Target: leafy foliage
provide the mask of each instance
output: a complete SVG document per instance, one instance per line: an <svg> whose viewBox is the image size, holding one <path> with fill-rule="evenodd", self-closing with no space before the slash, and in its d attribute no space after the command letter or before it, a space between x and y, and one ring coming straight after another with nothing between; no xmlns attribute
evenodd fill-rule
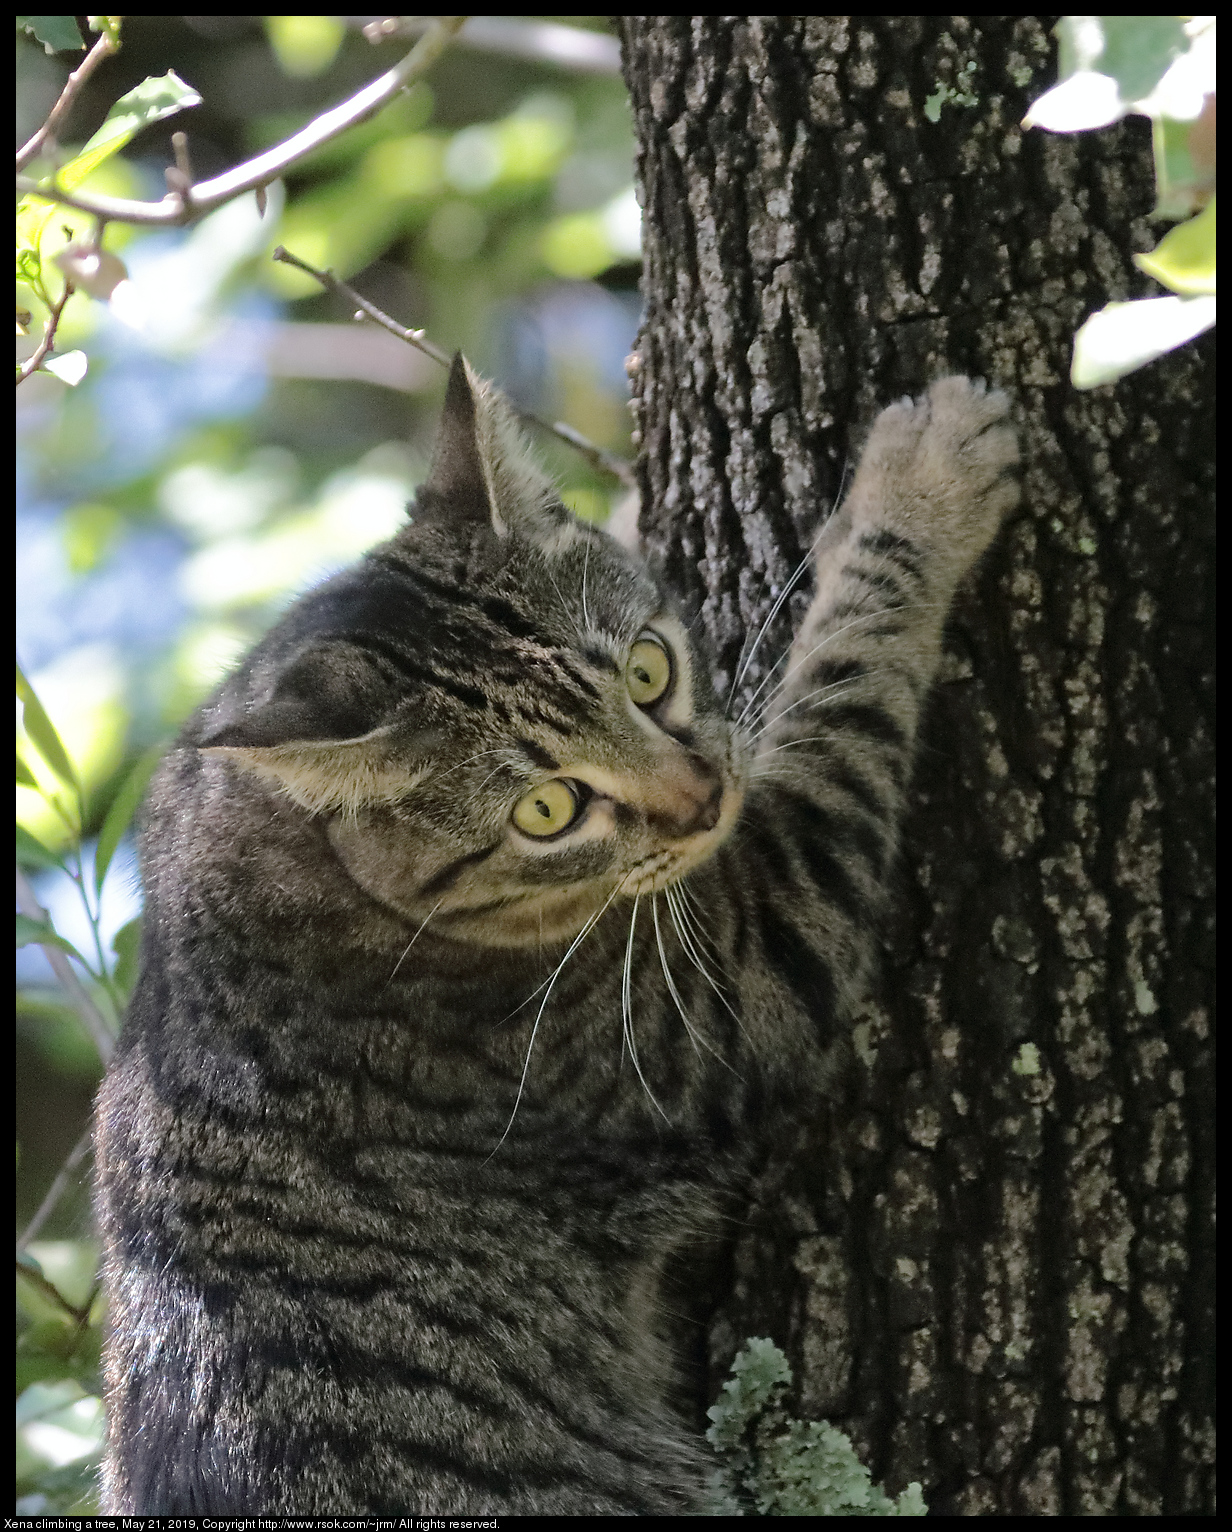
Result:
<svg viewBox="0 0 1232 1532"><path fill-rule="evenodd" d="M1107 384L1204 332L1215 324L1215 17L1064 17L1058 26L1060 83L1034 103L1025 124L1061 133L1102 128L1133 112L1152 120L1157 196L1154 217L1189 220L1167 234L1152 253L1134 255L1135 265L1179 296L1110 304L1089 319L1076 336L1071 378L1078 389Z"/></svg>
<svg viewBox="0 0 1232 1532"><path fill-rule="evenodd" d="M788 1417L782 1403L793 1377L783 1352L769 1339L751 1338L735 1359L719 1400L709 1411L707 1439L724 1460L713 1479L714 1510L718 1514L853 1516L902 1516L927 1514L919 1483L912 1483L894 1500L873 1484L847 1436L824 1421L804 1422Z"/></svg>

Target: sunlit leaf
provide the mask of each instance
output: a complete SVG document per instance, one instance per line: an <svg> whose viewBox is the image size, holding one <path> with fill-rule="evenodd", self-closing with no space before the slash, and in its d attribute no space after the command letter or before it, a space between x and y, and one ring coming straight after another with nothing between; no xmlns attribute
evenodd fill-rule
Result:
<svg viewBox="0 0 1232 1532"><path fill-rule="evenodd" d="M64 382L72 386L79 384L86 375L88 368L88 359L85 352L75 350L58 356L45 359L42 364L42 369L58 377Z"/></svg>
<svg viewBox="0 0 1232 1532"><path fill-rule="evenodd" d="M1212 198L1206 209L1195 217L1169 231L1153 252L1133 255L1134 263L1143 271L1174 292L1186 297L1216 293L1216 199Z"/></svg>
<svg viewBox="0 0 1232 1532"><path fill-rule="evenodd" d="M1174 61L1189 52L1190 41L1181 18L1164 16L1063 16L1056 29L1059 42L1059 84L1034 103L1023 123L1058 133L1096 129L1111 124L1148 98L1168 73Z"/></svg>
<svg viewBox="0 0 1232 1532"><path fill-rule="evenodd" d="M112 802L100 831L96 850L94 872L96 891L100 891L119 842L127 829L142 798L149 780L163 753L164 746L160 743L145 751L130 771Z"/></svg>
<svg viewBox="0 0 1232 1532"><path fill-rule="evenodd" d="M41 278L41 262L38 251L32 247L27 246L18 250L16 257L16 274L17 280L36 284Z"/></svg>
<svg viewBox="0 0 1232 1532"><path fill-rule="evenodd" d="M1118 120L1129 108L1121 97L1115 80L1100 72L1085 70L1074 74L1046 93L1033 104L1023 121L1023 127L1039 127L1052 132L1072 132L1102 128Z"/></svg>
<svg viewBox="0 0 1232 1532"><path fill-rule="evenodd" d="M1090 317L1075 336L1071 378L1075 388L1084 389L1107 384L1196 337L1216 323L1216 298L1204 296L1191 298L1170 297L1111 304Z"/></svg>
<svg viewBox="0 0 1232 1532"><path fill-rule="evenodd" d="M102 125L78 154L58 171L55 182L64 189L71 190L78 186L105 160L126 146L142 129L201 102L199 93L177 77L173 70L162 76L148 78L113 104Z"/></svg>
<svg viewBox="0 0 1232 1532"><path fill-rule="evenodd" d="M16 692L23 704L23 719L26 733L43 758L61 780L80 793L79 779L59 736L20 666L16 667Z"/></svg>
<svg viewBox="0 0 1232 1532"><path fill-rule="evenodd" d="M17 784L39 790L39 783L24 760L19 754L16 758L16 778Z"/></svg>
<svg viewBox="0 0 1232 1532"><path fill-rule="evenodd" d="M63 861L22 825L15 825L16 847L16 859L18 864L63 870ZM19 772L23 764L18 757ZM24 784L37 786L32 779L30 783Z"/></svg>
<svg viewBox="0 0 1232 1532"><path fill-rule="evenodd" d="M32 34L41 43L49 54L62 51L80 51L84 46L75 16L16 16L17 26Z"/></svg>

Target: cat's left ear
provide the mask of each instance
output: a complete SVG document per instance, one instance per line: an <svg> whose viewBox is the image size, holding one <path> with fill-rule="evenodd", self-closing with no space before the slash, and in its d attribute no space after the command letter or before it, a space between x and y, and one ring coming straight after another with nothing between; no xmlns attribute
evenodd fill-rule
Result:
<svg viewBox="0 0 1232 1532"><path fill-rule="evenodd" d="M403 797L428 770L442 739L429 721L413 727L410 719L394 717L394 700L384 678L361 651L344 641L321 640L303 645L290 654L270 659L260 672L237 674L202 712L194 742L207 755L219 757L278 786L309 812L354 811Z"/></svg>
<svg viewBox="0 0 1232 1532"><path fill-rule="evenodd" d="M580 535L573 518L561 503L554 484L535 459L529 443L505 397L472 369L459 352L453 359L430 475L422 486L413 511L413 521L444 520L455 524L484 519L502 539L513 529L554 553Z"/></svg>

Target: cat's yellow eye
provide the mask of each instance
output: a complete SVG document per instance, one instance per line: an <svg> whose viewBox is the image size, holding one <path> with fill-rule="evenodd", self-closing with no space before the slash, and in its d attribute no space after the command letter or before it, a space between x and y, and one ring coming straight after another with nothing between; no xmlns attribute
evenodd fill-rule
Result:
<svg viewBox="0 0 1232 1532"><path fill-rule="evenodd" d="M658 701L666 692L672 679L672 661L664 645L656 638L644 636L632 646L625 670L626 680L631 699L640 707L648 706Z"/></svg>
<svg viewBox="0 0 1232 1532"><path fill-rule="evenodd" d="M567 827L576 817L579 807L577 795L563 779L553 779L525 794L514 807L512 818L518 829L529 836L544 837L556 834Z"/></svg>

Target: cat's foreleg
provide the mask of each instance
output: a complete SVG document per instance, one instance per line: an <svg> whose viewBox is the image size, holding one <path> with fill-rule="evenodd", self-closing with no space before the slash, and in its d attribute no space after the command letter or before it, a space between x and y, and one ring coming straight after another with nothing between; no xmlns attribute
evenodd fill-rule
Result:
<svg viewBox="0 0 1232 1532"><path fill-rule="evenodd" d="M921 710L940 658L942 633L956 588L987 548L1018 499L1018 447L1006 397L964 377L949 377L934 384L922 398L888 406L874 423L850 493L820 541L815 598L788 657L783 681L755 724L754 790L749 806L766 845L778 844L778 866L799 898L780 906L782 930L765 946L796 946L793 973L813 963L813 985L819 987L823 965L833 990L850 995L867 960L871 931L896 843Z"/></svg>

